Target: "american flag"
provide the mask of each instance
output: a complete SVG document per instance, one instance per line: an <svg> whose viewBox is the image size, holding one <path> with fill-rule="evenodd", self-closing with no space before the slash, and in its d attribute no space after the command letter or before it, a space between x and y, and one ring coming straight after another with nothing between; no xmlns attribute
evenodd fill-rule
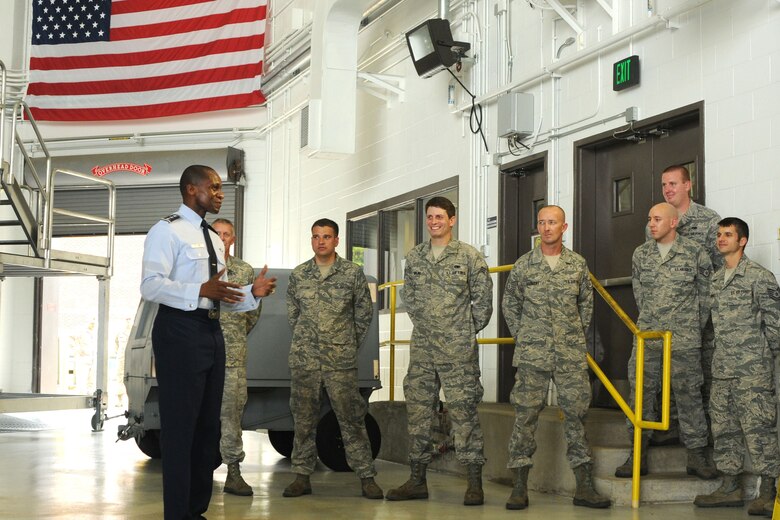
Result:
<svg viewBox="0 0 780 520"><path fill-rule="evenodd" d="M143 119L245 107L262 103L266 100L260 90L267 0L33 0L32 48L30 62L30 79L26 99L36 120L61 121L86 121Z"/></svg>

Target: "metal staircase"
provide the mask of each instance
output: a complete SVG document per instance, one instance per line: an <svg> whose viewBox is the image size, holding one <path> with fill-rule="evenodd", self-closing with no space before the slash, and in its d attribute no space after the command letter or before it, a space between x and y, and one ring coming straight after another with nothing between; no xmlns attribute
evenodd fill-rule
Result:
<svg viewBox="0 0 780 520"><path fill-rule="evenodd" d="M23 98L27 82L25 73L6 70L4 63L0 62L0 186L0 282L9 277L40 277L70 275L93 275L99 279L100 303L98 322L97 389L93 396L49 396L0 393L0 412L48 410L89 406L95 406L96 412L92 422L93 429L101 429L103 420L103 393L107 385L107 340L108 284L112 274L116 199L115 187L111 181L70 170L52 168L52 158L36 123ZM60 251L52 248L52 237L56 235L58 217L66 217L69 222L99 223L105 226L106 246L105 255L90 255L75 251ZM98 189L108 198L107 215L95 215L57 208L54 201L57 186L63 177L69 178L68 188ZM33 145L42 155L40 163L45 160L45 171L39 172L28 150L33 147L23 139L23 129L34 133Z"/></svg>

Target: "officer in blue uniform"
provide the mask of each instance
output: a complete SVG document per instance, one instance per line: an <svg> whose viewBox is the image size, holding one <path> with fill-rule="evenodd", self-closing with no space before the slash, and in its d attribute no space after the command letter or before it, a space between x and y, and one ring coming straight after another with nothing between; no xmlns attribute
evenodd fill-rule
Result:
<svg viewBox="0 0 780 520"><path fill-rule="evenodd" d="M226 281L224 246L218 236L204 221L205 213L218 213L224 196L220 177L212 168L194 164L185 169L179 182L183 203L177 212L161 220L150 229L144 246L141 294L145 300L158 303L159 307L152 331L152 336L159 395L163 481L164 518L174 520L201 518L210 503L214 468L218 466L220 427L219 421L225 370L224 341L218 317L220 311L242 312L256 308L261 298L273 292L276 278L265 278L266 266L251 285L242 287Z"/></svg>

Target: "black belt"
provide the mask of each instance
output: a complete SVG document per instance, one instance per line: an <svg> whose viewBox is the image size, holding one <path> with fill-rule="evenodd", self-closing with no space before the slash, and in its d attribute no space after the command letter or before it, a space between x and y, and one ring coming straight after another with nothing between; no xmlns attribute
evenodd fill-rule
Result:
<svg viewBox="0 0 780 520"><path fill-rule="evenodd" d="M180 313L191 316L195 316L201 318L205 318L215 320L219 320L219 310L213 309L201 309L199 308L188 311L172 307L162 304L159 305L160 310L171 313Z"/></svg>

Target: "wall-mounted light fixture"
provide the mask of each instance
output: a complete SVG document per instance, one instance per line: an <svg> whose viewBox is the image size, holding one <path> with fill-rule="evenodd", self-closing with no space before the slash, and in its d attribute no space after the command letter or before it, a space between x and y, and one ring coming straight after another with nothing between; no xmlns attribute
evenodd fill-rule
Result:
<svg viewBox="0 0 780 520"><path fill-rule="evenodd" d="M406 38L410 53L418 75L422 77L429 77L459 62L470 48L470 44L466 42L458 42L453 40L449 21L445 19L429 19L407 33Z"/></svg>

